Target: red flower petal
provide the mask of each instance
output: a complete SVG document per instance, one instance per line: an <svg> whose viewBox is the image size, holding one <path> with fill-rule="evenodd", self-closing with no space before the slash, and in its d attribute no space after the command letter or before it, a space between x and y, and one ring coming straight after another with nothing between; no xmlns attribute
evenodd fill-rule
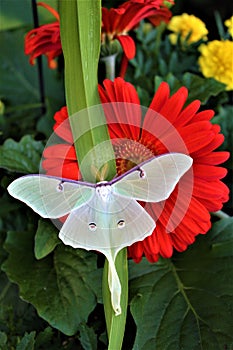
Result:
<svg viewBox="0 0 233 350"><path fill-rule="evenodd" d="M135 262L139 263L141 260L144 253L143 244L142 242L137 242L137 244L133 244L132 246L128 247L128 251L129 257L132 257L130 252L131 252L132 249L134 260Z"/></svg>
<svg viewBox="0 0 233 350"><path fill-rule="evenodd" d="M193 195L199 199L208 198L211 200L218 199L220 199L224 197L228 197L229 190L227 186L218 180L216 180L209 182L207 180L201 179L197 179L194 184L193 191Z"/></svg>
<svg viewBox="0 0 233 350"><path fill-rule="evenodd" d="M59 145L55 145L47 147L45 149L43 153L43 157L46 158L53 158L73 160L77 161L76 153L75 150L74 146L73 146L66 144L61 144Z"/></svg>
<svg viewBox="0 0 233 350"><path fill-rule="evenodd" d="M52 7L47 4L43 2L39 2L38 1L37 6L41 6L45 8L59 21L60 19L60 17L57 11L52 8Z"/></svg>
<svg viewBox="0 0 233 350"><path fill-rule="evenodd" d="M39 27L28 32L25 38L25 54L30 56L30 64L34 64L37 57L43 54L47 56L48 61L48 65L54 65L54 58L60 55L62 52L60 37L60 27L59 22L54 22L56 23L47 24Z"/></svg>
<svg viewBox="0 0 233 350"><path fill-rule="evenodd" d="M46 170L46 174L48 175L60 177L74 180L78 180L81 179L81 174L80 174L78 166L77 161L73 162L69 161L68 162L60 159L47 159L43 161L42 162L42 167Z"/></svg>
<svg viewBox="0 0 233 350"><path fill-rule="evenodd" d="M227 152L213 152L209 154L204 155L206 156L196 157L196 161L200 164L215 165L221 164L222 163L226 161L229 157L229 153Z"/></svg>
<svg viewBox="0 0 233 350"><path fill-rule="evenodd" d="M188 125L187 125L183 128L178 130L183 140L185 140L185 143L188 150L191 155L204 147L209 144L214 140L215 136L215 134L210 123L206 121L203 121Z"/></svg>
<svg viewBox="0 0 233 350"><path fill-rule="evenodd" d="M196 114L195 119L195 120L200 121L204 120L208 120L212 119L212 118L214 115L214 111L212 110L206 110L201 112L200 112Z"/></svg>
<svg viewBox="0 0 233 350"><path fill-rule="evenodd" d="M192 157L194 158L198 158L207 154L208 154L213 151L217 148L222 144L224 140L224 136L221 134L214 134L216 135L212 138L208 140L211 142L204 142L204 136L203 134L203 139L200 140L200 144L202 140L203 142L202 149L201 147L196 151L194 152L193 150ZM225 157L224 158L225 160Z"/></svg>
<svg viewBox="0 0 233 350"><path fill-rule="evenodd" d="M125 9L125 12L120 21L118 27L118 33L126 32L138 25L141 20L151 16L156 15L158 10L162 4L162 0L155 0L147 2L137 1L131 0L122 4L120 7Z"/></svg>
<svg viewBox="0 0 233 350"><path fill-rule="evenodd" d="M99 86L99 91L105 114L110 131L110 135L120 138L127 138L135 140L138 140L140 131L141 121L141 117L140 102L136 91L132 85L126 82L121 78L116 78L114 82L106 79L103 83L104 87ZM111 103L111 105L103 105L106 103ZM114 132L111 131L114 129Z"/></svg>
<svg viewBox="0 0 233 350"><path fill-rule="evenodd" d="M151 110L158 112L156 113L160 113L161 108L166 104L169 98L170 90L169 86L166 82L162 82L159 86L157 91L153 98L153 99L149 107L149 109L153 109ZM146 121L147 123L148 121L146 120L145 119L144 123L147 129ZM148 120L148 117L147 118Z"/></svg>
<svg viewBox="0 0 233 350"><path fill-rule="evenodd" d="M168 23L171 17L172 17L172 13L171 12L167 7L163 7L163 8L157 10L157 11L156 15L148 17L148 19L154 26L158 26L162 22Z"/></svg>
<svg viewBox="0 0 233 350"><path fill-rule="evenodd" d="M171 97L168 99L167 103L163 105L159 112L171 123L173 124L174 122L177 118L181 111L188 96L188 92L187 88L183 87L182 87Z"/></svg>
<svg viewBox="0 0 233 350"><path fill-rule="evenodd" d="M196 114L201 104L199 100L196 100L191 103L177 116L176 123L176 127L179 127L184 126L191 122L194 117L196 122Z"/></svg>
<svg viewBox="0 0 233 350"><path fill-rule="evenodd" d="M121 36L116 36L116 38L120 43L124 52L125 55L129 60L135 57L136 51L136 49L134 41L130 36L126 35L119 35Z"/></svg>
<svg viewBox="0 0 233 350"><path fill-rule="evenodd" d="M194 162L193 167L194 176L197 177L205 179L207 181L211 181L215 179L220 179L226 176L227 172L226 168L218 167L210 165L196 164Z"/></svg>
<svg viewBox="0 0 233 350"><path fill-rule="evenodd" d="M71 144L73 144L73 137L69 121L68 116L67 108L66 107L62 107L61 110L55 113L54 118L56 122L54 126L54 130L57 135L64 140Z"/></svg>

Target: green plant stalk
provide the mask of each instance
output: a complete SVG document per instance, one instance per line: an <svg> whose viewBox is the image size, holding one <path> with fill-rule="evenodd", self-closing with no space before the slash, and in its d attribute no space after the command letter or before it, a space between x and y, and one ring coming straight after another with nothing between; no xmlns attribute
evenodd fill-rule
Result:
<svg viewBox="0 0 233 350"><path fill-rule="evenodd" d="M128 269L127 252L127 248L123 248L118 254L116 258L115 264L116 268L121 284L121 307L122 313L116 317L113 310L111 302L111 297L109 289L105 287L108 286L108 262L106 259L104 267L102 285L102 290L107 330L109 341L108 350L120 350L122 346L125 328L126 316L127 316L128 294Z"/></svg>
<svg viewBox="0 0 233 350"><path fill-rule="evenodd" d="M113 149L109 140L109 136L104 114L102 113L100 108L97 115L91 113L91 107L100 104L97 87L98 85L97 74L100 46L101 12L101 5L100 0L78 1L80 0L59 0L60 24L61 38L65 64L65 80L66 100L77 157L80 166L85 157L84 166L81 166L81 170L84 180L92 182L96 180L89 170L93 165L98 168L99 164L103 164L108 163L108 178L113 178L116 172ZM127 310L128 296L128 280L127 257L127 250L123 249L118 255L116 259L116 269L120 279L122 289L121 300L122 314L116 317L111 304L111 297L108 285L108 278L106 272L108 268L108 263L106 260L103 276L103 295L106 321L109 339L109 349L120 350L122 343L124 334ZM95 151L102 142L105 146L101 155ZM87 113L77 113L88 108ZM98 127L95 127L96 123L96 119L98 119ZM86 131L80 135L80 129ZM91 154L91 157L85 158L87 154ZM102 156L101 162L97 159Z"/></svg>
<svg viewBox="0 0 233 350"><path fill-rule="evenodd" d="M104 114L101 108L95 109L93 114L90 108L92 106L100 105L100 100L98 92L98 83L97 76L100 47L101 13L101 2L96 0L81 1L73 0L66 1L60 0L59 4L61 35L61 40L65 63L65 80L66 100L77 157L83 178L87 181L96 182L96 176L89 170L94 167L99 170L100 165L108 164L108 174L107 179L111 179L115 174L115 167L114 154L109 137L108 131ZM104 152L99 152L99 148L95 146L104 143ZM85 113L77 113L85 109ZM90 156L86 157L87 153ZM96 128L96 121L98 125Z"/></svg>
<svg viewBox="0 0 233 350"><path fill-rule="evenodd" d="M106 78L112 80L114 80L115 76L115 71L116 61L117 53L101 58L101 61L104 62L106 71Z"/></svg>

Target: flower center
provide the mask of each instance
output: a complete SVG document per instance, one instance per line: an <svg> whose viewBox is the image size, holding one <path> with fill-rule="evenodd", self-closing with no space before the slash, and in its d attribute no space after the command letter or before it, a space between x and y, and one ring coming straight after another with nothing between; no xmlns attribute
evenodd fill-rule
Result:
<svg viewBox="0 0 233 350"><path fill-rule="evenodd" d="M117 143L114 147L114 148L116 159L117 174L120 175L124 173L132 168L138 164L142 163L144 161L153 157L154 153L149 149L139 142L127 139L123 140L120 140L120 143Z"/></svg>

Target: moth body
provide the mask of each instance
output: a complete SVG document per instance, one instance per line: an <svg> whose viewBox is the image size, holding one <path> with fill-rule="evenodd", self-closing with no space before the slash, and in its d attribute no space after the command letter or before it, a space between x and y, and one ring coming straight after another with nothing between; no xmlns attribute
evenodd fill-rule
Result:
<svg viewBox="0 0 233 350"><path fill-rule="evenodd" d="M112 194L112 189L110 185L108 185L108 182L101 182L97 184L96 189L96 193L98 197L99 195L100 200L105 201L103 202L108 202L110 200L111 192Z"/></svg>

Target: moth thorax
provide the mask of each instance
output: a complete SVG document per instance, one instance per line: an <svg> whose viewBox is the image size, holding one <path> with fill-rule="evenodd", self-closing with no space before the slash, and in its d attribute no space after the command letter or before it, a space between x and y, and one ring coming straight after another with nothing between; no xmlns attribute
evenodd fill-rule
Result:
<svg viewBox="0 0 233 350"><path fill-rule="evenodd" d="M96 189L97 194L100 196L103 201L108 201L109 199L109 197L111 193L111 186L109 185L99 185Z"/></svg>

